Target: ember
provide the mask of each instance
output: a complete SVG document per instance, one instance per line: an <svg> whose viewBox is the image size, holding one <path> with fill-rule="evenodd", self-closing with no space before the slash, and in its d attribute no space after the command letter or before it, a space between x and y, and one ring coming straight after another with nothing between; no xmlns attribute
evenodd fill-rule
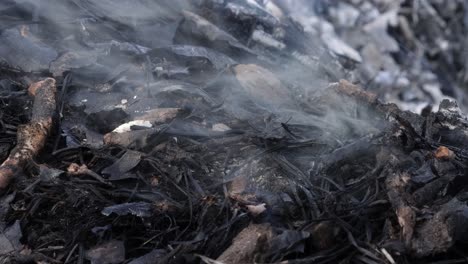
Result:
<svg viewBox="0 0 468 264"><path fill-rule="evenodd" d="M0 3L0 263L132 263L464 263L468 257L464 251L468 238L468 149L468 127L466 94L465 24L458 21L466 15L466 2L429 0L409 1L365 0L322 1L294 0L174 0L5 0Z"/></svg>

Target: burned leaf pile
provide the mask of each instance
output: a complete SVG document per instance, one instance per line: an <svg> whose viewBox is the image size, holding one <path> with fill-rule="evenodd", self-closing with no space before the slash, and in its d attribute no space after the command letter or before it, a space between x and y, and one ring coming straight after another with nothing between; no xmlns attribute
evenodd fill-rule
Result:
<svg viewBox="0 0 468 264"><path fill-rule="evenodd" d="M417 84L416 92L403 89L410 85L394 76L401 55L400 44L419 45L429 30L423 19L435 19L437 35L445 36L447 14L439 16L433 12L461 12L421 0L424 12L407 3L383 5L383 1L347 1L328 5L323 1L286 5L289 1L208 0L202 1L75 1L5 1L0 4L0 112L0 188L0 263L344 263L463 263L468 232L468 167L468 120L455 101L444 100L439 85L443 81L431 72L445 69L440 60L450 63L447 50L435 42L434 58L419 54L417 64L428 58L432 67L408 69L406 78ZM430 94L429 104L440 103L437 112L427 108L420 114L403 110L420 110L420 100ZM356 40L351 44L352 36L339 31L350 23L350 31L369 40L365 45ZM454 76L450 75L451 92L462 93ZM393 86L405 95L394 101L395 91L384 92ZM356 86L342 79L358 80L368 85ZM415 80L418 73L431 75L424 81ZM420 90L427 92L416 100L410 96ZM414 28L407 28L411 10ZM388 74L398 79L389 85ZM399 104L383 103L384 97ZM317 31L321 24L327 31ZM294 8L302 4L305 10Z"/></svg>

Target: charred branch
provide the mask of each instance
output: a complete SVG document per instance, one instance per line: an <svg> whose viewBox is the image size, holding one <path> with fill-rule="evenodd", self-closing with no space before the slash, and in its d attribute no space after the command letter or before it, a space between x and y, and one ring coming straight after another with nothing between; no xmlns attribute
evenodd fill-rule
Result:
<svg viewBox="0 0 468 264"><path fill-rule="evenodd" d="M34 96L33 113L29 123L18 127L17 138L17 144L12 150L7 158L0 167L0 188L5 189L14 178L16 174L22 171L27 162L33 160L36 155L42 150L51 131L53 126L54 114L56 110L56 88L55 79L48 78L44 80L33 84L29 88L29 93Z"/></svg>

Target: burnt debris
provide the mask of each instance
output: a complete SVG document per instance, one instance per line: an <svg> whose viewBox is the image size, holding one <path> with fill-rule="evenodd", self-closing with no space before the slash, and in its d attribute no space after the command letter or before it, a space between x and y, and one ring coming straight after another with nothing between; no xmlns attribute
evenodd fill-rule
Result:
<svg viewBox="0 0 468 264"><path fill-rule="evenodd" d="M468 257L464 249L468 240L468 120L466 114L465 23L454 23L467 15L465 1L453 1L447 4L434 0L404 1L209 0L189 1L3 0L0 9L0 263L226 263L464 263Z"/></svg>

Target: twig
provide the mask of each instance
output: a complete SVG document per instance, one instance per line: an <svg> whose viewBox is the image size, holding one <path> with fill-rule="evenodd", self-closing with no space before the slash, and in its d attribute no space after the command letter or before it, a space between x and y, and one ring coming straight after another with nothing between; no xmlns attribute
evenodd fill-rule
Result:
<svg viewBox="0 0 468 264"><path fill-rule="evenodd" d="M395 114L401 112L398 107L394 104L387 104L383 103L379 100L375 94L368 92L364 90L360 87L349 82L345 80L341 80L337 83L331 84L329 88L335 91L336 93L350 97L364 104L375 108L379 112L383 114Z"/></svg>
<svg viewBox="0 0 468 264"><path fill-rule="evenodd" d="M67 169L67 171L70 175L77 176L82 175L86 175L91 177L106 185L110 186L114 186L112 184L98 174L91 170L85 165L81 165L81 166L75 163L71 163Z"/></svg>

